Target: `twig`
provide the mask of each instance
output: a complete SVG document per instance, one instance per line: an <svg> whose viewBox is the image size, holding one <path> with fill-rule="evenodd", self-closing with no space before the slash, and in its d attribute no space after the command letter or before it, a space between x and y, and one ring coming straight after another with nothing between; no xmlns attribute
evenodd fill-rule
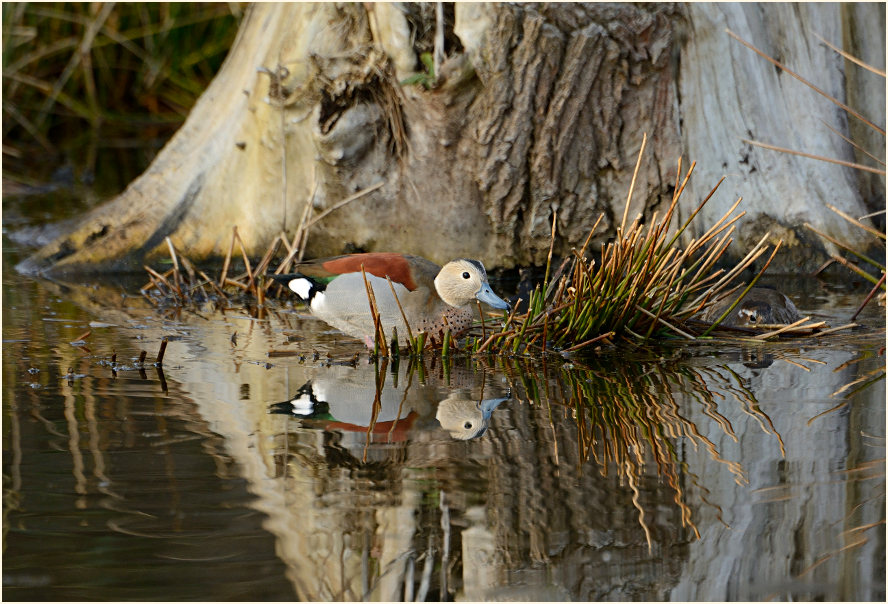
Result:
<svg viewBox="0 0 888 604"><path fill-rule="evenodd" d="M828 329L818 332L811 337L820 337L840 331L851 328L857 327L859 325L853 322L844 325Z"/></svg>
<svg viewBox="0 0 888 604"><path fill-rule="evenodd" d="M230 278L226 278L224 285L231 285L235 286L244 291L248 291L250 289L249 286L236 280Z"/></svg>
<svg viewBox="0 0 888 604"><path fill-rule="evenodd" d="M814 277L818 276L818 275L832 264L836 262L834 258L830 258L822 264L819 268L812 272L810 276Z"/></svg>
<svg viewBox="0 0 888 604"><path fill-rule="evenodd" d="M361 270L365 286L371 314L373 320L375 331L375 338L377 347L381 349L383 357L388 357L387 345L385 339L385 335L382 326L374 291L367 277L363 263L361 263Z"/></svg>
<svg viewBox="0 0 888 604"><path fill-rule="evenodd" d="M173 267L173 276L178 296L182 299L182 292L180 284L179 263L175 251L175 249L168 235L165 239L171 256Z"/></svg>
<svg viewBox="0 0 888 604"><path fill-rule="evenodd" d="M838 262L864 279L869 281L875 285L878 283L877 279L860 268L853 263L840 256L833 256L836 262Z"/></svg>
<svg viewBox="0 0 888 604"><path fill-rule="evenodd" d="M886 209L882 209L882 210L875 211L862 216L858 217L858 220L862 220L867 218L871 218L886 213Z"/></svg>
<svg viewBox="0 0 888 604"><path fill-rule="evenodd" d="M238 233L236 225L234 228L234 236L237 240L240 247L242 253L242 257L244 262L246 271L248 278L248 282L247 289L252 289L254 285L254 279L253 274L249 260L246 252L244 244Z"/></svg>
<svg viewBox="0 0 888 604"><path fill-rule="evenodd" d="M591 339L571 347L563 350L564 353L573 352L596 342L610 337L616 334L614 333L616 332L610 331L609 332L602 334Z"/></svg>
<svg viewBox="0 0 888 604"><path fill-rule="evenodd" d="M826 206L831 210L847 221L856 226L870 233L883 240L886 240L886 235L876 229L864 224L831 204L827 203ZM882 174L884 174L883 170Z"/></svg>
<svg viewBox="0 0 888 604"><path fill-rule="evenodd" d="M199 271L198 273L207 283L211 285L216 292L225 299L227 299L227 296L223 290L216 283L216 282L207 276L205 272Z"/></svg>
<svg viewBox="0 0 888 604"><path fill-rule="evenodd" d="M827 157L790 149L748 139L740 139L745 143L763 148L788 154L800 156L857 169L882 175L887 174L884 169L875 168L856 163Z"/></svg>
<svg viewBox="0 0 888 604"><path fill-rule="evenodd" d="M404 310L390 278L387 274L386 276L387 281L392 292L400 312L408 333L409 342L411 349L413 349L414 343L414 339L412 331Z"/></svg>
<svg viewBox="0 0 888 604"><path fill-rule="evenodd" d="M292 262L302 250L302 245L299 241L300 237L304 239L304 224L307 219L308 212L311 208L310 202L305 205L302 216L300 220L300 224L294 237L292 246L287 242L286 235L282 233L281 237L289 251L287 255L274 272L274 274L282 274L287 270Z"/></svg>
<svg viewBox="0 0 888 604"><path fill-rule="evenodd" d="M387 181L381 181L377 183L360 191L359 191L325 210L309 221L305 226L306 230L325 217L332 212L353 201L361 197L378 189L384 185Z"/></svg>
<svg viewBox="0 0 888 604"><path fill-rule="evenodd" d="M870 65L842 50L838 48L823 38L818 33L813 34L823 43L849 61L882 77L886 77L886 72Z"/></svg>
<svg viewBox="0 0 888 604"><path fill-rule="evenodd" d="M479 347L475 353L478 354L482 352L497 338L504 338L507 336L514 335L517 331L517 329L513 329L507 331L497 332L493 334Z"/></svg>
<svg viewBox="0 0 888 604"><path fill-rule="evenodd" d="M143 265L143 268L152 276L156 278L163 283L171 293L174 289L166 278L162 275L157 272L146 265Z"/></svg>
<svg viewBox="0 0 888 604"><path fill-rule="evenodd" d="M234 227L231 240L228 251L225 258L222 271L219 280L219 287L224 287L226 280L228 270L234 248L235 239L236 231L236 227Z"/></svg>
<svg viewBox="0 0 888 604"><path fill-rule="evenodd" d="M266 271L274 254L277 250L281 243L281 237L277 236L274 240L257 266L255 272L256 276L263 275Z"/></svg>
<svg viewBox="0 0 888 604"><path fill-rule="evenodd" d="M482 334L482 341L486 341L487 339L485 324L485 319L483 311L480 300L475 299L478 307L481 324Z"/></svg>
<svg viewBox="0 0 888 604"><path fill-rule="evenodd" d="M163 337L158 354L156 360L155 364L157 367L161 367L163 363L163 360L168 341L168 337Z"/></svg>
<svg viewBox="0 0 888 604"><path fill-rule="evenodd" d="M778 61L772 58L751 44L742 39L730 29L726 29L726 33L776 66L800 81L819 94L825 97L881 134L885 135L884 129L880 128L851 108L828 94L789 69Z"/></svg>
<svg viewBox="0 0 888 604"><path fill-rule="evenodd" d="M797 327L811 320L808 316L803 318L793 323L776 330L753 336L753 339L758 340L764 340ZM814 328L816 325L806 325L805 328ZM818 325L822 325L825 323L821 323Z"/></svg>
<svg viewBox="0 0 888 604"><path fill-rule="evenodd" d="M886 166L885 162L869 152L860 145L850 138L844 135L821 118L820 120L822 124L853 147L883 166ZM879 213L885 212L882 209Z"/></svg>
<svg viewBox="0 0 888 604"><path fill-rule="evenodd" d="M872 289L864 301L857 310L851 318L851 321L854 321L873 297L881 286L884 286L886 279L886 275L887 274L883 273L879 281Z"/></svg>
<svg viewBox="0 0 888 604"><path fill-rule="evenodd" d="M557 219L557 208L553 210L552 224L550 240L550 244L547 257L547 261L543 283L543 287L548 287L551 263L555 239ZM544 294L544 300L545 298L545 292Z"/></svg>
<svg viewBox="0 0 888 604"><path fill-rule="evenodd" d="M875 268L883 271L886 269L877 262L858 252L834 238L819 230L808 223L805 223L804 226L822 237L832 243L871 265ZM848 266L845 259L838 256L833 256L834 260ZM877 280L868 274L864 273L865 277L873 283Z"/></svg>
<svg viewBox="0 0 888 604"><path fill-rule="evenodd" d="M625 206L620 229L620 236L623 236L631 200L640 166L641 160L646 144L647 137L646 132L643 134L643 138L634 170Z"/></svg>
<svg viewBox="0 0 888 604"><path fill-rule="evenodd" d="M690 340L696 340L696 337L687 333L663 320L663 319L656 315L650 312L639 305L636 305L637 310L641 311L644 314L662 324L671 330Z"/></svg>

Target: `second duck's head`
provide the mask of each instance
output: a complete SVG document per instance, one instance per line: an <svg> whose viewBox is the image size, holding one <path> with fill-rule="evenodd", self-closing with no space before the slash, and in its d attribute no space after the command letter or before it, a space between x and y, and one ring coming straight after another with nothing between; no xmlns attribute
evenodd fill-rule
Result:
<svg viewBox="0 0 888 604"><path fill-rule="evenodd" d="M738 311L739 323L748 325L769 324L774 323L772 310L770 305L766 302L754 300L744 300Z"/></svg>

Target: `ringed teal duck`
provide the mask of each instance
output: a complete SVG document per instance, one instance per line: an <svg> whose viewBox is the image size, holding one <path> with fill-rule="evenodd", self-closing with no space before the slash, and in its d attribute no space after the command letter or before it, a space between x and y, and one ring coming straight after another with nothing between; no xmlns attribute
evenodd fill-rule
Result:
<svg viewBox="0 0 888 604"><path fill-rule="evenodd" d="M721 324L728 326L753 327L760 325L783 324L794 323L802 318L794 303L784 294L774 289L766 287L754 287L749 290L740 303ZM712 323L737 299L738 293L724 299L708 309L702 316L702 320Z"/></svg>
<svg viewBox="0 0 888 604"><path fill-rule="evenodd" d="M421 257L396 253L364 253L318 259L296 265L294 273L274 276L307 303L313 314L344 333L360 339L371 347L375 333L362 272L362 266L373 289L385 335L390 338L393 327L397 327L399 343L407 343L407 330L400 310L386 278L390 279L414 336L424 330L430 340L441 341L448 326L455 337L469 329L474 316L472 303L477 299L496 309L508 309L509 305L495 294L489 284L483 264L477 260L463 259L454 260L441 267Z"/></svg>

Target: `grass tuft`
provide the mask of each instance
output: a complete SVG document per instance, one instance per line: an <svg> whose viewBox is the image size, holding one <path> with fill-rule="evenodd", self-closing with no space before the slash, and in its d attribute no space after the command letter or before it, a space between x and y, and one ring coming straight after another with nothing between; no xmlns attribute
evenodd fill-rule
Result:
<svg viewBox="0 0 888 604"><path fill-rule="evenodd" d="M744 213L733 215L741 200L701 236L679 246L679 239L719 187L721 180L681 225L674 224L675 211L693 171L694 163L683 176L679 160L675 192L667 213L642 224L640 215L627 225L631 194L627 198L623 218L614 240L603 246L599 262L585 254L600 219L596 223L581 250L572 249L572 255L550 281L551 253L547 261L546 278L531 293L527 312L510 316L498 331L477 341L468 348L476 352L517 353L541 353L551 348L566 353L580 351L592 345L622 341L644 344L653 340L681 338L692 340L708 335L727 314L700 332L701 322L691 319L728 293L733 280L767 251L767 235L730 271L714 268L733 241L734 224ZM556 217L553 216L552 238L554 243ZM772 250L771 259L779 248L779 244Z"/></svg>

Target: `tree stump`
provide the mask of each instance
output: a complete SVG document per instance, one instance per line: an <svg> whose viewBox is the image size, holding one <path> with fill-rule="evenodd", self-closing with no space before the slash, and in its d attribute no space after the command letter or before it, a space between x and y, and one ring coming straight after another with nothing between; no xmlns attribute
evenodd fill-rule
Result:
<svg viewBox="0 0 888 604"><path fill-rule="evenodd" d="M828 202L856 217L884 207L884 176L749 146L745 138L851 161L861 161L852 147L821 124L874 141L879 138L839 109L729 36L726 27L840 99L859 100L884 129L884 80L853 65L817 40L815 34L883 65L884 23L884 5L447 4L437 16L435 4L253 4L223 67L183 125L143 175L122 192L18 266L20 271L54 273L139 269L145 261L166 252L165 236L194 260L224 255L234 225L251 255L259 256L282 230L292 238L300 224L364 190L373 190L331 211L312 226L305 253L314 257L353 251L404 251L442 262L471 256L494 268L544 263L553 215L557 210L557 254L582 244L599 215L604 215L592 248L611 237L621 218L643 134L649 135L630 210L649 215L671 200L678 157L697 162L691 193L683 196L680 216L686 217L724 174L728 179L685 236L704 230L742 195L736 258L767 231L786 244L771 270L817 266L833 248L803 226L805 222L860 250L872 245L872 237L828 211ZM421 58L426 52L439 69L429 74Z"/></svg>

